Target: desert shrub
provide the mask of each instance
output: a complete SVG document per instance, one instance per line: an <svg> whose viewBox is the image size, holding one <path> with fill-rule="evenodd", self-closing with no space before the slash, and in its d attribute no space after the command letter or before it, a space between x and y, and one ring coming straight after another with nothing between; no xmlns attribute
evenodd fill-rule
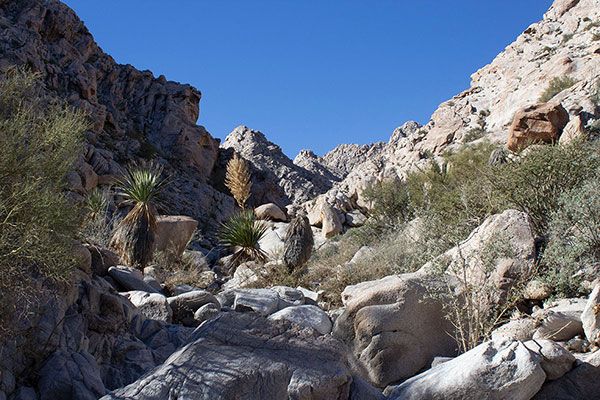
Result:
<svg viewBox="0 0 600 400"><path fill-rule="evenodd" d="M485 128L480 127L476 127L469 130L465 136L464 135L463 142L466 142L465 143L474 141L483 137L487 134Z"/></svg>
<svg viewBox="0 0 600 400"><path fill-rule="evenodd" d="M453 153L444 155L443 163L432 161L427 168L409 173L406 179L412 206L416 215L424 218L431 227L431 234L437 236L448 243L440 247L450 248L456 241L465 237L488 216L500 210L502 205L497 203L493 196L493 187L487 178L489 168L487 164L493 147L488 141L474 145L468 145Z"/></svg>
<svg viewBox="0 0 600 400"><path fill-rule="evenodd" d="M445 260L435 260L433 264L437 268L439 273L445 272L446 287L431 290L429 295L442 298L445 315L455 328L453 336L461 353L468 351L485 341L490 340L492 331L509 320L511 312L515 310L517 304L521 299L527 283L536 275L538 265L516 276L510 286L505 287L505 291L500 295L495 282L484 278L491 275L496 267L499 259L516 257L512 252L509 240L500 233L483 243L475 261L465 258L458 243L457 257L447 270ZM473 279L478 276L482 278Z"/></svg>
<svg viewBox="0 0 600 400"><path fill-rule="evenodd" d="M600 33L594 33L592 36L591 40L593 41L597 41L600 40Z"/></svg>
<svg viewBox="0 0 600 400"><path fill-rule="evenodd" d="M243 262L250 261L260 261L264 262L266 259L266 254L260 248L258 243L265 234L268 228L265 222L257 219L253 211L242 211L232 216L222 224L222 228L219 237L223 245L226 247L234 249L234 256L232 262L232 266L236 266Z"/></svg>
<svg viewBox="0 0 600 400"><path fill-rule="evenodd" d="M111 241L110 247L114 248L128 265L137 267L143 270L152 257L152 251L156 229L156 217L155 210L158 203L160 194L166 184L166 180L162 178L162 166L153 162L143 162L139 164L133 164L129 167L126 175L117 184L118 192L123 198L125 203L134 206L120 222Z"/></svg>
<svg viewBox="0 0 600 400"><path fill-rule="evenodd" d="M594 21L596 22L591 22L591 23L585 26L584 31L588 31L596 27L600 27L600 21ZM588 17L588 21L592 21L589 19Z"/></svg>
<svg viewBox="0 0 600 400"><path fill-rule="evenodd" d="M553 98L559 93L575 84L577 80L571 77L567 76L561 77L556 77L551 80L548 87L547 87L538 100L540 102L547 102Z"/></svg>
<svg viewBox="0 0 600 400"><path fill-rule="evenodd" d="M595 173L600 166L600 157L598 153L598 143L577 141L572 144L557 146L549 146L545 145L532 147L527 154L514 161L503 164L491 171L489 177L494 189L494 195L497 199L498 204L504 204L504 208L514 208L529 214L536 234L542 236L546 234L552 212L558 208L560 198L563 193L581 185L584 181Z"/></svg>
<svg viewBox="0 0 600 400"><path fill-rule="evenodd" d="M36 90L41 85L40 76L18 69L8 77L0 78L0 183L0 278L0 336L12 330L21 321L35 311L38 302L43 301L46 291L52 284L65 281L69 278L73 263L72 250L73 240L81 223L81 210L75 205L71 204L65 192L65 176L82 150L82 135L88 125L85 115L68 107L40 97Z"/></svg>
<svg viewBox="0 0 600 400"><path fill-rule="evenodd" d="M410 200L408 190L405 184L397 180L385 180L381 181L377 181L365 188L362 192L363 197L371 204L370 215L383 227L391 228L409 220L414 214L410 206Z"/></svg>
<svg viewBox="0 0 600 400"><path fill-rule="evenodd" d="M568 33L570 34L564 34L562 37L561 43L564 44L565 44L572 39L574 35L573 33Z"/></svg>
<svg viewBox="0 0 600 400"><path fill-rule="evenodd" d="M559 207L553 212L549 227L549 240L543 256L545 267L542 277L555 288L556 295L571 297L584 294L585 290L580 286L583 279L594 280L600 271L600 179L596 176L582 185L564 193L558 200Z"/></svg>

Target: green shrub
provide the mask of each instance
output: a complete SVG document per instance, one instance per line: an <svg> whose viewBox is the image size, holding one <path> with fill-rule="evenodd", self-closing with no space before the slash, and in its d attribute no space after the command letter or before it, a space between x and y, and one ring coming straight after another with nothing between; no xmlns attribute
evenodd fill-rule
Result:
<svg viewBox="0 0 600 400"><path fill-rule="evenodd" d="M531 147L530 151L515 161L506 163L495 169L490 173L489 178L492 183L497 204L502 204L504 208L514 208L529 214L536 234L542 236L546 234L552 212L558 208L560 196L564 193L580 185L593 174L600 166L600 158L597 144L579 141L569 145L554 146L546 145Z"/></svg>
<svg viewBox="0 0 600 400"><path fill-rule="evenodd" d="M410 172L406 179L412 206L416 215L420 216L431 222L435 226L446 226L448 231L454 231L458 237L463 238L473 229L482 223L486 217L499 210L499 205L495 204L492 198L492 187L486 178L488 169L488 160L493 147L488 141L474 145L463 146L459 151L444 155L443 165L433 160L427 169ZM448 237L449 241L456 243L456 237Z"/></svg>
<svg viewBox="0 0 600 400"><path fill-rule="evenodd" d="M463 140L464 143L471 142L481 138L485 136L486 134L486 129L483 127L477 127L469 130L464 137Z"/></svg>
<svg viewBox="0 0 600 400"><path fill-rule="evenodd" d="M549 228L549 241L544 253L543 260L546 267L543 276L555 289L556 293L561 296L570 297L585 294L585 290L581 287L581 282L584 278L594 280L600 271L600 181L596 176L581 186L566 192L560 197L558 209L553 213Z"/></svg>
<svg viewBox="0 0 600 400"><path fill-rule="evenodd" d="M562 41L561 39L562 44L565 44L572 39L574 35L573 33L568 33L570 34L564 34L562 37Z"/></svg>
<svg viewBox="0 0 600 400"><path fill-rule="evenodd" d="M596 27L600 27L600 21L594 21L596 22L592 22L585 27L584 30L584 31L588 31ZM592 21L589 19L588 17L588 21Z"/></svg>
<svg viewBox="0 0 600 400"><path fill-rule="evenodd" d="M594 33L592 36L591 40L593 41L597 41L600 40L600 33Z"/></svg>
<svg viewBox="0 0 600 400"><path fill-rule="evenodd" d="M538 100L540 102L547 102L553 98L559 93L568 88L574 85L577 81L576 79L566 76L561 77L556 77L551 80L547 89L543 92Z"/></svg>
<svg viewBox="0 0 600 400"><path fill-rule="evenodd" d="M0 183L0 278L0 335L13 330L20 320L34 312L38 302L45 301L46 288L69 279L73 264L72 248L74 239L81 223L81 212L77 206L71 205L65 192L66 174L82 150L82 135L88 125L85 115L48 99L40 98L37 91L41 84L39 75L29 73L18 68L8 77L0 78Z"/></svg>
<svg viewBox="0 0 600 400"><path fill-rule="evenodd" d="M384 227L392 228L395 226L407 221L413 217L413 212L410 207L410 200L408 191L406 185L402 182L394 180L385 180L383 181L377 181L364 189L362 193L365 200L371 203L370 214Z"/></svg>

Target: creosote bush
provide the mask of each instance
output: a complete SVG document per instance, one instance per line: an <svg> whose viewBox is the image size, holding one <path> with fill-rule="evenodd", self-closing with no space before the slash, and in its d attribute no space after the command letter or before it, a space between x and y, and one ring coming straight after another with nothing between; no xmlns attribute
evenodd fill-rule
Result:
<svg viewBox="0 0 600 400"><path fill-rule="evenodd" d="M46 301L58 283L68 280L73 267L73 241L81 224L81 209L69 202L65 191L66 175L83 148L83 133L89 125L85 115L55 101L40 97L38 90L42 83L39 75L30 73L22 69L16 69L9 77L0 77L0 183L0 279L0 336L12 333L25 318L32 317L40 303Z"/></svg>
<svg viewBox="0 0 600 400"><path fill-rule="evenodd" d="M567 76L561 77L556 77L551 80L548 87L546 89L541 95L538 101L544 103L542 102L547 102L553 98L559 93L575 84L577 80L571 77Z"/></svg>
<svg viewBox="0 0 600 400"><path fill-rule="evenodd" d="M600 274L600 176L595 176L582 185L564 193L559 199L557 209L552 213L552 217L549 227L549 241L544 253L543 261L546 269L542 277L556 289L557 295L569 297L585 294L586 290L580 284L585 279L592 281Z"/></svg>

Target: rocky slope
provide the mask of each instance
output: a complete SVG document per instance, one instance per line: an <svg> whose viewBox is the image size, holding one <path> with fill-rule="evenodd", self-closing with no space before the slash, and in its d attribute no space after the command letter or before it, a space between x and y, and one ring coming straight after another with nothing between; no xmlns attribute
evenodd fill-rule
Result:
<svg viewBox="0 0 600 400"><path fill-rule="evenodd" d="M217 191L207 184L217 159L219 144L203 127L196 125L201 94L196 88L167 80L164 76L156 77L149 71L140 71L129 65L119 65L96 44L92 36L73 11L59 1L32 0L28 1L1 0L0 8L0 74L8 73L13 67L23 65L43 75L44 94L65 99L72 105L88 112L93 123L87 134L89 145L79 161L76 174L70 175L70 185L74 193L80 196L98 185L110 184L130 161L153 158L165 166L165 171L170 177L170 184L165 203L169 205L166 213L190 215L207 222L214 222L233 208L232 198Z"/></svg>
<svg viewBox="0 0 600 400"><path fill-rule="evenodd" d="M551 100L562 103L572 118L580 117L584 124L599 118L600 76L600 2L596 0L556 0L540 22L534 23L488 65L473 74L470 88L441 104L426 125L421 127L411 121L396 129L391 139L365 161L353 168L341 182L337 183L323 198L341 213L367 205L359 199L361 190L376 179L401 179L408 169L424 165L428 156L440 156L443 152L484 137L504 145L507 141L510 125L516 110L537 103L554 78L570 77L575 83L571 86L558 92ZM319 204L318 199L302 205L309 211Z"/></svg>

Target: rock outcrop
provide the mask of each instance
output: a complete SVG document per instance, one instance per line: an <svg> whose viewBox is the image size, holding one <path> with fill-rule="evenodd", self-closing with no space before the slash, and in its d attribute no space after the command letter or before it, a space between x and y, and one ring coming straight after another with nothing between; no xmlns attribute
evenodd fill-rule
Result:
<svg viewBox="0 0 600 400"><path fill-rule="evenodd" d="M407 379L429 365L435 356L452 356L456 354L456 343L451 336L453 329L452 325L444 316L442 299L433 295L434 292L441 293L449 287L442 277L429 276L421 273L412 274L394 275L378 280L366 282L347 287L342 295L346 310L335 321L333 334L345 342L349 349L349 361L353 372L377 387L382 388L391 383Z"/></svg>
<svg viewBox="0 0 600 400"><path fill-rule="evenodd" d="M253 313L226 313L207 322L195 331L193 341L172 355L165 363L137 381L104 397L105 400L112 399L136 398L142 400L176 398L236 399L278 399L291 398L300 400L319 399L348 399L352 378L343 360L344 349L342 344L330 336L323 336L310 329L301 329L285 321L270 321Z"/></svg>
<svg viewBox="0 0 600 400"><path fill-rule="evenodd" d="M491 341L482 344L454 359L437 365L429 370L406 381L391 392L387 399L393 400L442 399L454 400L481 399L489 398L502 399L529 400L537 393L546 379L546 375L536 355L520 342L504 341Z"/></svg>
<svg viewBox="0 0 600 400"><path fill-rule="evenodd" d="M169 189L165 193L166 213L189 215L211 224L218 223L221 217L231 212L234 204L230 197L217 191L207 184L217 158L219 143L201 126L195 125L199 115L200 92L191 86L169 81L163 76L156 77L149 71L140 71L129 65L119 65L98 46L83 23L70 8L58 1L33 0L29 1L0 1L0 73L4 74L16 66L24 66L42 74L44 85L39 94L68 100L71 105L88 112L93 123L87 134L88 145L76 165L76 174L71 176L72 188L79 196L99 185L114 183L116 177L123 174L125 166L133 160L153 158L165 167L165 175L169 176ZM210 219L208 209L213 213Z"/></svg>
<svg viewBox="0 0 600 400"><path fill-rule="evenodd" d="M560 103L541 103L526 107L520 110L515 115L509 133L507 144L507 148L512 151L517 152L521 151L531 144L540 143L558 143L560 137L565 126L569 120L569 115Z"/></svg>

